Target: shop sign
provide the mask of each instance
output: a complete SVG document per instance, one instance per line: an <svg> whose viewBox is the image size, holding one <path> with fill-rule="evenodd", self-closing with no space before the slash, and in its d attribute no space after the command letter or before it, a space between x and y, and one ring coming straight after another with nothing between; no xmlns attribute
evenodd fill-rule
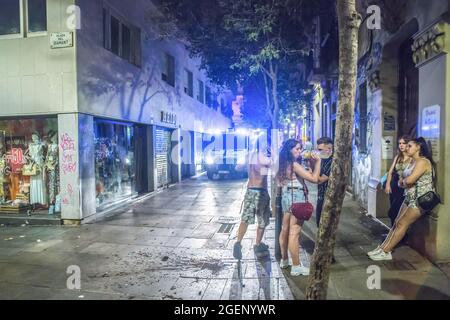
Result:
<svg viewBox="0 0 450 320"><path fill-rule="evenodd" d="M20 165L25 163L23 154L23 150L20 148L12 148L11 151L11 153L6 156L8 162L13 165Z"/></svg>
<svg viewBox="0 0 450 320"><path fill-rule="evenodd" d="M435 162L439 162L440 158L440 107L441 106L437 105L427 107L422 110L421 124L420 128L421 132L421 136L425 138L432 149L433 158Z"/></svg>
<svg viewBox="0 0 450 320"><path fill-rule="evenodd" d="M50 45L52 49L61 48L72 47L73 45L73 33L71 32L61 32L57 33L51 33L50 38Z"/></svg>
<svg viewBox="0 0 450 320"><path fill-rule="evenodd" d="M176 115L172 113L161 111L161 122L170 124L175 125L176 125Z"/></svg>

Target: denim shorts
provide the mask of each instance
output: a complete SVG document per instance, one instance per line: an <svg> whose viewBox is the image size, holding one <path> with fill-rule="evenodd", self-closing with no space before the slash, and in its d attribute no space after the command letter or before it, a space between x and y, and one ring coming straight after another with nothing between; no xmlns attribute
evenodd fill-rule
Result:
<svg viewBox="0 0 450 320"><path fill-rule="evenodd" d="M302 187L294 187L293 189L289 186L284 186L283 185L281 197L282 196L281 202L283 213L283 214L287 214L290 213L290 209L292 204L292 197L294 203L300 203L305 202L305 200L304 191Z"/></svg>

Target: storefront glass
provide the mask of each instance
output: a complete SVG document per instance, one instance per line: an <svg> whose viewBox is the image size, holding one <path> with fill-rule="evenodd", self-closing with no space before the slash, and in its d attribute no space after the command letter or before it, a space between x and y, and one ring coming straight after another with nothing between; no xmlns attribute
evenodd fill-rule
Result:
<svg viewBox="0 0 450 320"><path fill-rule="evenodd" d="M95 162L96 184L96 199L97 207L100 208L135 194L135 167L134 144L134 128L130 125L97 119L95 122Z"/></svg>
<svg viewBox="0 0 450 320"><path fill-rule="evenodd" d="M29 119L0 120L0 212L15 213L24 213L29 212L54 214L60 212L58 138L56 118L27 118Z"/></svg>

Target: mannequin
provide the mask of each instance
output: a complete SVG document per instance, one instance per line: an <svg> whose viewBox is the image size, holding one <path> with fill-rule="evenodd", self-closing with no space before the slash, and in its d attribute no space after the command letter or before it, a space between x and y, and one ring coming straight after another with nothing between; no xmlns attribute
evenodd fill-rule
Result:
<svg viewBox="0 0 450 320"><path fill-rule="evenodd" d="M45 180L44 160L44 144L41 142L39 134L36 132L32 134L32 141L29 145L28 149L26 152L27 158L31 163L35 163L38 167L38 173L30 177L30 203L33 207L37 204L45 205L47 204L46 197L46 193L44 180Z"/></svg>
<svg viewBox="0 0 450 320"><path fill-rule="evenodd" d="M6 159L6 153L5 155L4 145L2 140L0 140L0 204L1 204L5 203L6 197L4 189L5 176L8 174L8 167Z"/></svg>
<svg viewBox="0 0 450 320"><path fill-rule="evenodd" d="M45 160L45 167L48 178L48 185L49 201L50 205L49 210L49 214L54 214L55 210L56 197L59 192L58 188L59 184L58 177L59 179L58 154L58 137L56 133L52 133L50 137L50 143L48 146L47 152Z"/></svg>

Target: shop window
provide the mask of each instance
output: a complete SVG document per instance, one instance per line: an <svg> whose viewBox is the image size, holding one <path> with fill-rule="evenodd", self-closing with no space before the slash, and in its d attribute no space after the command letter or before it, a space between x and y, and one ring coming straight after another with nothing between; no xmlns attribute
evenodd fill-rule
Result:
<svg viewBox="0 0 450 320"><path fill-rule="evenodd" d="M61 203L59 193L59 166L57 122L57 118L37 118L35 119L6 120L0 121L0 212L7 212L23 213L32 212L36 214L53 214L61 211Z"/></svg>
<svg viewBox="0 0 450 320"><path fill-rule="evenodd" d="M193 97L193 73L190 71L186 69L185 70L185 81L184 92L191 97Z"/></svg>
<svg viewBox="0 0 450 320"><path fill-rule="evenodd" d="M47 31L47 12L46 0L0 0L0 37L6 38L15 37L20 37L29 35L33 35Z"/></svg>
<svg viewBox="0 0 450 320"><path fill-rule="evenodd" d="M166 82L168 84L174 87L175 85L175 58L171 55L167 53L163 53L163 63L162 80Z"/></svg>
<svg viewBox="0 0 450 320"><path fill-rule="evenodd" d="M204 102L204 85L203 81L199 80L198 81L198 85L197 100L203 104Z"/></svg>
<svg viewBox="0 0 450 320"><path fill-rule="evenodd" d="M97 207L101 207L131 196L135 193L135 165L134 142L134 128L128 125L112 122L100 120L96 120L95 127L95 163L96 185L96 197Z"/></svg>

